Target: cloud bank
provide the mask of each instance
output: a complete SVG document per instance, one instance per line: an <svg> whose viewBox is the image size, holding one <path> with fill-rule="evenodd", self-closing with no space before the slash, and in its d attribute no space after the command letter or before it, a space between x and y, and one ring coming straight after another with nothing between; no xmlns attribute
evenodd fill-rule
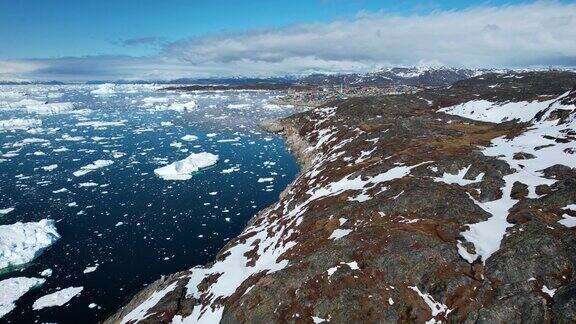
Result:
<svg viewBox="0 0 576 324"><path fill-rule="evenodd" d="M576 66L576 4L567 4L546 2L502 7L479 7L456 11L437 11L424 15L398 16L383 12L358 14L353 18L325 23L305 24L276 28L252 30L236 33L209 35L162 44L157 56L144 58L120 57L65 58L53 60L0 61L0 76L8 74L46 78L52 75L56 78L93 75L97 77L118 78L167 78L187 76L197 77L239 75L272 75L318 71L340 72L365 71L387 66L430 64L467 67L524 67L537 65ZM152 38L143 38L135 43L149 42Z"/></svg>

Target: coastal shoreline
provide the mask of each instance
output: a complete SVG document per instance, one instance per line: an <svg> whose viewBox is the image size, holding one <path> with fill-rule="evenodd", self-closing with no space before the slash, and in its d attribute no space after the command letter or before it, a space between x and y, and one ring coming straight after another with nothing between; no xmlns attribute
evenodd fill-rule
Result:
<svg viewBox="0 0 576 324"><path fill-rule="evenodd" d="M175 284L178 288L167 293L155 306L155 308L170 310L163 315L167 320L171 314L191 314L193 310L188 307L181 307L186 304L180 302L186 297L186 286L189 281L191 273L190 269L178 272L161 276L159 279L149 284L143 289L128 298L125 305L108 316L103 322L105 324L114 324L121 323L125 317L156 294L157 292L168 288ZM288 121L291 116L274 120L267 120L257 124L261 129L270 133L282 136L289 150L295 157L300 167L299 171L295 178L287 187L283 189L279 195L278 201L265 208L257 213L249 219L244 229L249 227L279 201L283 199L296 183L300 176L308 171L312 160L312 156L314 152L310 150L311 147L302 136L300 136L297 128ZM204 265L195 265L209 267L220 258L225 251L235 242L231 240L221 248L212 261Z"/></svg>
<svg viewBox="0 0 576 324"><path fill-rule="evenodd" d="M281 134L302 167L297 177L280 195L279 201L255 215L240 235L226 244L211 264L191 269L149 288L121 310L123 316L139 308L148 322L188 320L192 322L288 322L317 319L339 322L457 321L472 322L503 319L513 322L526 315L544 321L573 318L575 314L566 311L573 300L567 297L573 284L574 261L568 253L574 234L559 221L562 213L576 201L571 163L537 158L543 140L506 153L515 157L506 159L497 152L513 140L519 140L535 131L526 121L530 121L537 131L548 132L549 121L541 120L544 115L562 125L573 120L566 116L574 102L575 74L521 73L513 78L494 74L463 81L449 88L399 96L377 96L347 99L275 121L261 122L260 127ZM491 247L493 229L468 237L468 231L478 225L494 221L503 228L497 249ZM526 167L544 169L536 183L523 184L522 171ZM573 154L563 148L573 139L561 139L543 147L554 147L558 154ZM505 214L496 214L484 204L505 204ZM177 287L151 304L149 299L173 285ZM115 314L109 322L118 322L126 317ZM543 97L556 103L549 108ZM506 307L497 301L506 297ZM560 135L543 137L551 141ZM512 186L511 176L519 178Z"/></svg>

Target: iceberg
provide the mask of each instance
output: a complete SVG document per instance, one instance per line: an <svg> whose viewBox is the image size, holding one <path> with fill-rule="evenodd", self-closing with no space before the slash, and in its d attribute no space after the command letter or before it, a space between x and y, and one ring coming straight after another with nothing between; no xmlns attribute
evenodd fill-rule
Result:
<svg viewBox="0 0 576 324"><path fill-rule="evenodd" d="M175 162L160 168L155 169L154 173L161 178L165 180L189 180L192 176L191 174L200 170L200 169L208 167L216 164L219 158L219 156L206 152L195 154L190 154L187 158Z"/></svg>
<svg viewBox="0 0 576 324"><path fill-rule="evenodd" d="M198 137L194 135L186 135L182 137L181 140L186 141L194 141L198 139Z"/></svg>
<svg viewBox="0 0 576 324"><path fill-rule="evenodd" d="M53 220L48 219L44 219L37 222L33 222L23 223L19 222L9 225L0 225L0 269L11 266L15 266L27 263L31 261L38 256L47 248L60 238Z"/></svg>
<svg viewBox="0 0 576 324"><path fill-rule="evenodd" d="M188 101L190 102L178 103L173 103L167 108L170 110L178 111L179 112L183 112L187 111L196 107L197 105L195 101Z"/></svg>
<svg viewBox="0 0 576 324"><path fill-rule="evenodd" d="M15 210L15 208L13 207L10 207L6 208L0 208L0 216L6 215L7 214Z"/></svg>
<svg viewBox="0 0 576 324"><path fill-rule="evenodd" d="M38 278L16 277L15 278L11 278L0 281L0 291L2 292L0 295L0 318L7 314L15 308L15 302L26 293L30 290L37 287L41 285L45 282L45 279Z"/></svg>
<svg viewBox="0 0 576 324"><path fill-rule="evenodd" d="M70 112L74 110L74 105L70 102L51 103L47 103L37 102L36 104L32 104L26 105L26 109L28 113L35 113L41 115L54 115L62 113L66 113Z"/></svg>
<svg viewBox="0 0 576 324"><path fill-rule="evenodd" d="M97 160L92 163L82 167L80 168L82 169L74 172L73 173L74 176L79 177L96 170L102 168L112 165L115 162L111 160Z"/></svg>
<svg viewBox="0 0 576 324"><path fill-rule="evenodd" d="M83 289L83 287L67 287L69 288L62 289L50 294L41 297L34 302L33 307L34 310L39 310L48 307L60 306L64 305L70 301L74 297L78 295Z"/></svg>
<svg viewBox="0 0 576 324"><path fill-rule="evenodd" d="M76 123L76 126L83 127L81 126L86 126L96 128L112 127L121 126L125 126L125 124L126 120L122 120L118 121L88 121L80 122Z"/></svg>
<svg viewBox="0 0 576 324"><path fill-rule="evenodd" d="M96 89L91 91L92 94L101 95L110 95L115 93L116 92L115 87L116 87L115 84L106 83L106 84L99 85Z"/></svg>
<svg viewBox="0 0 576 324"><path fill-rule="evenodd" d="M24 130L35 127L38 127L42 125L42 121L37 119L27 119L13 118L15 119L1 120L0 121L0 130Z"/></svg>

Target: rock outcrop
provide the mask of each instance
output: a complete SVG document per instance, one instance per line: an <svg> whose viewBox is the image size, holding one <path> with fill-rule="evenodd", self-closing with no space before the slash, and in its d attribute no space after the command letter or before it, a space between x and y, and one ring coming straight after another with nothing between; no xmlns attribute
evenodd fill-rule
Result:
<svg viewBox="0 0 576 324"><path fill-rule="evenodd" d="M428 321L477 323L512 322L576 322L576 135L576 74L567 72L532 72L506 75L488 74L456 83L450 87L406 95L359 98L339 101L284 119L269 129L283 132L303 167L300 175L281 195L279 201L254 217L244 231L221 250L213 263L166 277L141 292L107 322L219 322L226 323L315 322L424 322Z"/></svg>

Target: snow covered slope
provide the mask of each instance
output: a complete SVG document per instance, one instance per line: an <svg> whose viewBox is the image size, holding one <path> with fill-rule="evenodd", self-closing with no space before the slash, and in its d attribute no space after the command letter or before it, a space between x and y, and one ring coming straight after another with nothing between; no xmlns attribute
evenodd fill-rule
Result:
<svg viewBox="0 0 576 324"><path fill-rule="evenodd" d="M311 322L325 320L333 322L523 322L568 322L576 320L574 285L576 276L575 237L572 219L576 217L576 110L576 74L568 72L530 72L515 74L488 74L456 83L450 87L397 96L354 98L338 103L338 107L322 107L282 120L273 127L283 132L304 168L299 176L274 205L255 216L241 234L226 245L212 263L165 277L138 294L108 322L167 321L177 323L254 322Z"/></svg>

